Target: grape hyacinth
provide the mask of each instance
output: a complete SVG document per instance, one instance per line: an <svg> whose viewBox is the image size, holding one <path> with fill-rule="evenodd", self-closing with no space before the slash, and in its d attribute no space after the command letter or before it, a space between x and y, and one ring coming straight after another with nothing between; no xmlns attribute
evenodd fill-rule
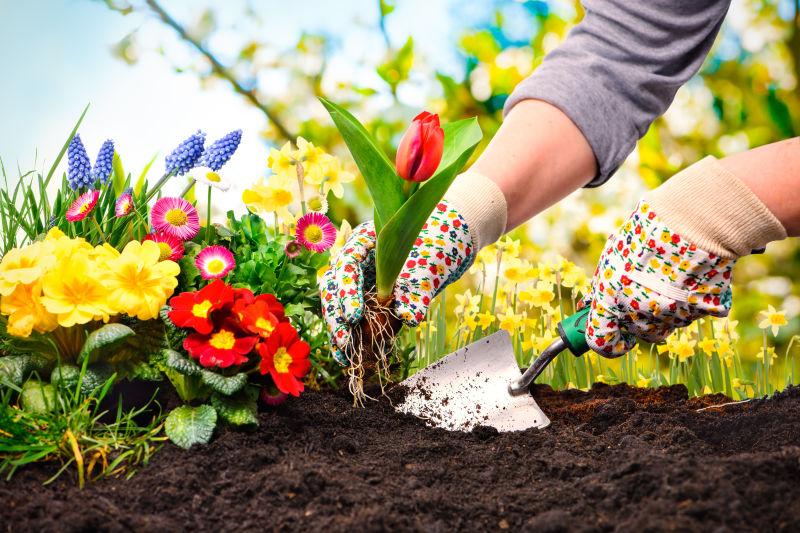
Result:
<svg viewBox="0 0 800 533"><path fill-rule="evenodd" d="M203 153L203 147L205 139L205 133L199 130L180 143L165 159L166 173L170 175L183 175L192 169L197 163Z"/></svg>
<svg viewBox="0 0 800 533"><path fill-rule="evenodd" d="M90 187L93 182L91 175L91 163L85 148L78 133L72 139L68 147L68 167L67 180L71 189L76 190L82 187Z"/></svg>
<svg viewBox="0 0 800 533"><path fill-rule="evenodd" d="M95 182L99 182L103 186L108 180L112 171L112 164L115 148L112 140L106 140L101 147L92 171L92 177Z"/></svg>
<svg viewBox="0 0 800 533"><path fill-rule="evenodd" d="M231 157L236 151L241 140L242 130L234 130L210 145L204 152L199 162L199 166L205 166L217 172Z"/></svg>

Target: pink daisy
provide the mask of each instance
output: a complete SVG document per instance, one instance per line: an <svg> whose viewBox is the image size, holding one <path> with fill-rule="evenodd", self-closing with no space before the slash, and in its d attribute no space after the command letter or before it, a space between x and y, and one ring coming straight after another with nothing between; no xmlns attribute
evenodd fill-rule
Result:
<svg viewBox="0 0 800 533"><path fill-rule="evenodd" d="M132 190L128 189L121 194L117 199L115 203L115 217L122 217L128 215L132 210L134 205L131 191Z"/></svg>
<svg viewBox="0 0 800 533"><path fill-rule="evenodd" d="M204 248L196 257L195 264L200 271L203 278L207 280L221 278L225 277L235 266L235 261L232 252L223 246L215 245Z"/></svg>
<svg viewBox="0 0 800 533"><path fill-rule="evenodd" d="M296 229L296 238L304 247L315 252L322 252L328 249L334 244L336 237L336 230L332 223L325 215L315 212L309 212L301 217L297 222Z"/></svg>
<svg viewBox="0 0 800 533"><path fill-rule="evenodd" d="M198 233L200 227L198 213L192 204L183 198L171 197L165 197L156 201L151 210L151 225L156 232L163 232L184 241L191 239Z"/></svg>
<svg viewBox="0 0 800 533"><path fill-rule="evenodd" d="M285 255L290 259L296 258L300 253L302 246L297 240L293 240L288 242L285 246L284 251Z"/></svg>
<svg viewBox="0 0 800 533"><path fill-rule="evenodd" d="M85 219L94 208L98 200L100 193L98 190L91 190L78 197L71 205L66 212L66 217L68 221L73 222Z"/></svg>
<svg viewBox="0 0 800 533"><path fill-rule="evenodd" d="M162 232L148 234L143 240L149 240L154 242L158 245L160 253L160 261L168 260L177 261L184 255L184 246L182 240L163 232Z"/></svg>

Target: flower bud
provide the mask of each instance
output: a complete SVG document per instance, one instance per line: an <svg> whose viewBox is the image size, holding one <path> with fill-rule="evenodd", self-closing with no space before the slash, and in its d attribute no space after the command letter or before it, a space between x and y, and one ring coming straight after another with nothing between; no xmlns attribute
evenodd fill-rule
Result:
<svg viewBox="0 0 800 533"><path fill-rule="evenodd" d="M438 167L442 157L443 149L444 133L439 123L438 115L424 111L415 118L401 140L396 154L396 168L399 176L405 180L416 182L423 182L432 176Z"/></svg>

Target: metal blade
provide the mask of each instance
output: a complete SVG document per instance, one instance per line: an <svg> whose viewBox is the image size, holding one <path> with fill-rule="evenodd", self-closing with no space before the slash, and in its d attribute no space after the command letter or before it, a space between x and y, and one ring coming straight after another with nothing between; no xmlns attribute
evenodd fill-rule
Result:
<svg viewBox="0 0 800 533"><path fill-rule="evenodd" d="M509 392L509 383L520 378L521 373L516 361L508 333L502 330L450 354L401 383L407 388L407 396L395 409L424 419L430 424L450 430L469 431L478 426L491 426L502 432L523 430L531 427L544 428L551 422L530 394L512 396Z"/></svg>

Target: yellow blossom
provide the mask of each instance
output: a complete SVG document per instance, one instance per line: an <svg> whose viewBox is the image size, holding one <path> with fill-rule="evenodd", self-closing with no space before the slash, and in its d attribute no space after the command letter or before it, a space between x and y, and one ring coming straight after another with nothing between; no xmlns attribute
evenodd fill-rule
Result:
<svg viewBox="0 0 800 533"><path fill-rule="evenodd" d="M555 297L552 284L546 281L538 281L534 288L524 290L520 291L519 297L522 302L534 307L542 307L550 303Z"/></svg>
<svg viewBox="0 0 800 533"><path fill-rule="evenodd" d="M502 252L504 260L509 259L516 258L519 256L521 249L520 240L512 239L509 235L497 242L497 251Z"/></svg>
<svg viewBox="0 0 800 533"><path fill-rule="evenodd" d="M334 157L325 152L322 148L314 146L313 144L302 137L297 137L297 143L298 149L295 153L296 159L302 162L304 173L304 181L309 184L317 186L321 184L325 175L325 168Z"/></svg>
<svg viewBox="0 0 800 533"><path fill-rule="evenodd" d="M513 310L507 310L507 312L498 314L499 326L500 328L505 330L512 334L516 332L517 329L521 327L525 317L514 313Z"/></svg>
<svg viewBox="0 0 800 533"><path fill-rule="evenodd" d="M60 326L69 327L78 324L84 324L92 320L105 318L113 314L114 310L107 299L108 291L102 282L102 276L94 264L89 259L88 253L80 251L71 256L69 268L51 270L42 279L42 290L43 294L41 301L47 311L56 315Z"/></svg>
<svg viewBox="0 0 800 533"><path fill-rule="evenodd" d="M40 301L41 291L41 282L37 280L36 282L28 285L18 285L11 294L0 298L0 313L8 316L7 330L9 334L20 337L28 337L34 329L41 334L51 331L57 327L56 318L44 308Z"/></svg>
<svg viewBox="0 0 800 533"><path fill-rule="evenodd" d="M273 212L281 219L285 221L294 219L288 208L294 202L294 194L289 182L273 176L268 184L261 178L249 189L244 190L242 196L242 200L248 209L258 214Z"/></svg>
<svg viewBox="0 0 800 533"><path fill-rule="evenodd" d="M680 362L684 362L692 356L694 355L694 348L697 343L696 341L692 340L686 335L682 335L678 337L673 336L668 342L670 352L678 357Z"/></svg>
<svg viewBox="0 0 800 533"><path fill-rule="evenodd" d="M343 184L354 182L355 178L353 173L346 170L342 166L341 161L337 158L331 157L323 167L322 188L323 197L327 195L329 191L333 193L335 197L342 198L344 194L344 189Z"/></svg>
<svg viewBox="0 0 800 533"><path fill-rule="evenodd" d="M270 149L267 165L274 174L280 177L285 178L297 179L297 171L296 166L299 161L298 155L293 149L291 142L287 142L278 150L274 148Z"/></svg>
<svg viewBox="0 0 800 533"><path fill-rule="evenodd" d="M504 261L504 267L503 276L509 281L515 284L523 283L529 279L527 276L531 265L526 261L516 258L512 258L507 261Z"/></svg>
<svg viewBox="0 0 800 533"><path fill-rule="evenodd" d="M31 284L38 280L54 263L54 257L45 245L40 242L35 242L22 248L13 248L5 254L0 262L0 295L8 296L21 284Z"/></svg>
<svg viewBox="0 0 800 533"><path fill-rule="evenodd" d="M344 245L350 237L352 233L352 228L349 222L345 219L343 219L339 228L336 239L333 245L330 250L330 257L336 257Z"/></svg>
<svg viewBox="0 0 800 533"><path fill-rule="evenodd" d="M699 342L698 346L704 353L710 357L713 353L716 347L717 343L715 339L709 338L705 338Z"/></svg>
<svg viewBox="0 0 800 533"><path fill-rule="evenodd" d="M459 316L466 314L473 314L477 312L481 297L480 295L473 295L469 289L462 294L456 294L455 297L458 304L454 310L455 314Z"/></svg>
<svg viewBox="0 0 800 533"><path fill-rule="evenodd" d="M785 316L785 311L778 311L771 305L769 305L767 310L760 312L764 318L759 324L759 328L764 329L772 328L771 329L773 336L777 335L779 328L788 324L787 320Z"/></svg>
<svg viewBox="0 0 800 533"><path fill-rule="evenodd" d="M769 357L769 362L770 364L778 358L778 356L775 352L775 348L771 346L766 348L766 353ZM765 361L765 350L763 349L756 354L755 358L764 363Z"/></svg>
<svg viewBox="0 0 800 533"><path fill-rule="evenodd" d="M651 380L650 378L642 377L636 381L636 386L642 388L646 388L650 386Z"/></svg>
<svg viewBox="0 0 800 533"><path fill-rule="evenodd" d="M478 313L475 315L478 324L481 329L486 329L494 322L495 318L491 313L485 312L483 313Z"/></svg>

